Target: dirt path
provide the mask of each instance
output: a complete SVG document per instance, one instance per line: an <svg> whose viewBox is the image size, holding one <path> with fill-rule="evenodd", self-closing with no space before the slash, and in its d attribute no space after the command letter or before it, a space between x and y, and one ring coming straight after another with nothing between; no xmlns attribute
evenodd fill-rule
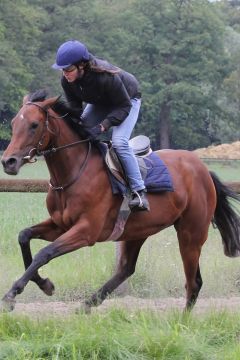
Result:
<svg viewBox="0 0 240 360"><path fill-rule="evenodd" d="M127 297L105 300L101 306L92 309L92 312L98 312L100 313L106 311L112 307L117 307L126 309L130 311L141 310L151 310L159 312L165 312L173 309L177 310L181 310L184 308L185 300L184 298L175 298L153 299L143 299L126 296ZM75 310L81 308L81 303L75 302L36 302L32 303L17 303L14 312L16 314L27 315L35 317L41 317L45 315L64 316L75 313ZM232 297L230 298L221 298L199 299L192 312L199 314L213 310L221 310L226 309L229 311L240 311L240 297Z"/></svg>

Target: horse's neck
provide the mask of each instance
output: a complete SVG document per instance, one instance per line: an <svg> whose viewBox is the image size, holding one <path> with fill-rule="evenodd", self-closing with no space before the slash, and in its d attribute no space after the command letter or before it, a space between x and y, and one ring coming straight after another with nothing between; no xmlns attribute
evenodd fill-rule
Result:
<svg viewBox="0 0 240 360"><path fill-rule="evenodd" d="M60 149L55 152L51 153L45 157L46 162L49 170L51 180L54 186L61 186L67 183L76 176L86 156L88 149L87 143L80 143L80 144L62 149ZM62 119L54 119L54 128L52 129L53 133L50 141L51 145L50 148L53 147L56 149L63 146L77 142L81 140L78 134L73 131Z"/></svg>

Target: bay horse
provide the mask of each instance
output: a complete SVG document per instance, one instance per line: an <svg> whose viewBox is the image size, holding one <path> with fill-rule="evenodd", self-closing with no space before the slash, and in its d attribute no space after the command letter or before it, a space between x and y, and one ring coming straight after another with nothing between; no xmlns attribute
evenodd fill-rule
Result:
<svg viewBox="0 0 240 360"><path fill-rule="evenodd" d="M121 195L113 195L104 160L97 147L87 137L77 130L69 114L65 114L57 97L40 97L35 95L24 97L23 105L12 121L12 138L1 159L4 170L7 174L16 175L25 163L33 161L34 156L44 155L50 174L50 184L46 202L50 217L44 221L23 230L19 234L19 240L26 272L12 286L2 299L2 308L9 310L14 308L16 295L21 293L30 280L36 283L46 295L53 295L54 285L48 278L44 279L38 273L39 268L55 258L83 247L106 241L113 230L122 200ZM141 247L148 237L172 225L176 230L185 274L186 302L185 309L190 310L196 301L203 282L200 271L199 262L202 247L208 236L209 225L213 222L220 232L226 256L239 256L240 246L240 219L238 213L232 206L231 200L240 201L240 197L216 177L193 152L182 150L162 150L156 152L167 166L172 177L174 192L151 193L147 194L150 205L150 211L130 213L124 231L119 239L120 243L120 254L116 272L98 291L85 301L85 305L89 307L98 305L135 271L135 266ZM32 257L30 241L33 237L51 242Z"/></svg>

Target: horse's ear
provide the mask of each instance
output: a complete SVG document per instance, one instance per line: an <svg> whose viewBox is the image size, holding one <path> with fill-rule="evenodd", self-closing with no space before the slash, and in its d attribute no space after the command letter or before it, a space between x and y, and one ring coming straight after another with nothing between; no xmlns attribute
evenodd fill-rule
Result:
<svg viewBox="0 0 240 360"><path fill-rule="evenodd" d="M26 104L29 100L29 94L28 94L23 97L23 101L22 106Z"/></svg>
<svg viewBox="0 0 240 360"><path fill-rule="evenodd" d="M44 100L42 104L43 108L46 110L50 107L51 107L58 101L61 96L62 95L55 97Z"/></svg>

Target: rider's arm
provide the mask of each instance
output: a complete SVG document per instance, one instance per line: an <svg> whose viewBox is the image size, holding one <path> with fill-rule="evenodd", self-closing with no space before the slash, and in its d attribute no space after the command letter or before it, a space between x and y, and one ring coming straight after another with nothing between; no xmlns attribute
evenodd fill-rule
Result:
<svg viewBox="0 0 240 360"><path fill-rule="evenodd" d="M127 91L121 79L118 74L105 74L104 79L104 89L106 97L109 99L109 104L113 105L113 110L108 114L102 123L104 129L108 130L112 126L116 126L120 124L125 120L129 113L131 109L131 101Z"/></svg>
<svg viewBox="0 0 240 360"><path fill-rule="evenodd" d="M80 118L82 114L83 110L83 103L80 94L78 94L77 89L73 84L69 84L65 78L63 77L62 76L61 83L62 87L64 91L65 96L68 103L69 108L71 109L71 113L78 118Z"/></svg>

